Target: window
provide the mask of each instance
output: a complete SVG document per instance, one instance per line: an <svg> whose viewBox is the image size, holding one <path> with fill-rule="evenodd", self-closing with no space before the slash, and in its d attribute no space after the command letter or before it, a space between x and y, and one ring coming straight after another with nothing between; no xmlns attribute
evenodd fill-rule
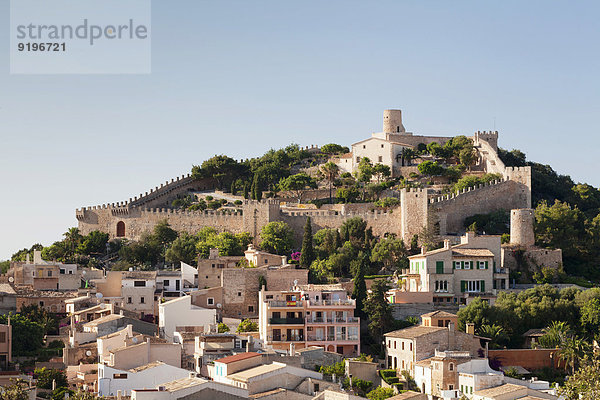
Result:
<svg viewBox="0 0 600 400"><path fill-rule="evenodd" d="M413 345L411 341L410 346L410 350L412 353L413 349Z"/></svg>
<svg viewBox="0 0 600 400"><path fill-rule="evenodd" d="M451 363L449 365L449 371L453 371L454 369L454 365L455 364Z"/></svg>
<svg viewBox="0 0 600 400"><path fill-rule="evenodd" d="M252 306L248 306L248 312L254 312L254 307Z"/></svg>
<svg viewBox="0 0 600 400"><path fill-rule="evenodd" d="M49 270L48 273L48 277L52 277L52 271Z"/></svg>
<svg viewBox="0 0 600 400"><path fill-rule="evenodd" d="M384 144L381 144L381 148L384 148Z"/></svg>
<svg viewBox="0 0 600 400"><path fill-rule="evenodd" d="M169 286L169 280L164 280L163 283L164 286Z"/></svg>
<svg viewBox="0 0 600 400"><path fill-rule="evenodd" d="M401 349L404 350L404 343L402 340L401 345Z"/></svg>
<svg viewBox="0 0 600 400"><path fill-rule="evenodd" d="M266 299L269 300L269 299L273 299L273 295L266 295Z"/></svg>
<svg viewBox="0 0 600 400"><path fill-rule="evenodd" d="M454 385L450 384L448 387L448 390L454 390Z"/></svg>
<svg viewBox="0 0 600 400"><path fill-rule="evenodd" d="M383 157L382 156L378 156L378 162L380 162L380 164L383 160L382 159Z"/></svg>
<svg viewBox="0 0 600 400"><path fill-rule="evenodd" d="M360 161L360 157L356 157L356 163L359 163Z"/></svg>
<svg viewBox="0 0 600 400"><path fill-rule="evenodd" d="M396 349L396 341L392 342L394 343L394 349Z"/></svg>
<svg viewBox="0 0 600 400"><path fill-rule="evenodd" d="M40 301L39 303L40 307L44 307L44 301Z"/></svg>
<svg viewBox="0 0 600 400"><path fill-rule="evenodd" d="M444 262L442 261L436 261L436 273L439 274L443 274L444 272Z"/></svg>
<svg viewBox="0 0 600 400"><path fill-rule="evenodd" d="M145 303L145 297L141 296L143 297L140 297L140 303L143 304Z"/></svg>
<svg viewBox="0 0 600 400"><path fill-rule="evenodd" d="M144 281L134 281L134 287L144 287L146 286L146 282Z"/></svg>
<svg viewBox="0 0 600 400"><path fill-rule="evenodd" d="M363 149L366 149L366 145L363 145Z"/></svg>
<svg viewBox="0 0 600 400"><path fill-rule="evenodd" d="M128 375L125 373L121 373L123 374L113 374L113 379L127 379Z"/></svg>
<svg viewBox="0 0 600 400"><path fill-rule="evenodd" d="M314 392L318 392L319 390L319 385L320 384L316 383L314 385Z"/></svg>
<svg viewBox="0 0 600 400"><path fill-rule="evenodd" d="M132 297L128 297L127 299L127 303L130 304L132 304Z"/></svg>
<svg viewBox="0 0 600 400"><path fill-rule="evenodd" d="M207 299L207 305L214 305L214 298L210 297L208 298Z"/></svg>
<svg viewBox="0 0 600 400"><path fill-rule="evenodd" d="M238 297L241 297L242 296L242 292L240 291L237 292Z"/></svg>
<svg viewBox="0 0 600 400"><path fill-rule="evenodd" d="M6 332L0 332L0 343L5 343L6 341Z"/></svg>
<svg viewBox="0 0 600 400"><path fill-rule="evenodd" d="M60 269L60 273L59 271L60 274L65 274L65 269Z"/></svg>
<svg viewBox="0 0 600 400"><path fill-rule="evenodd" d="M454 261L454 269L461 269L461 262L459 261Z"/></svg>

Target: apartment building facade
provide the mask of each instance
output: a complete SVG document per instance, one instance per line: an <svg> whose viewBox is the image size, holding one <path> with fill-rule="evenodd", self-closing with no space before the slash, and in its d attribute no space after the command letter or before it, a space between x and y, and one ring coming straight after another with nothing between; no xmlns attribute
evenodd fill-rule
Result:
<svg viewBox="0 0 600 400"><path fill-rule="evenodd" d="M348 356L360 354L360 321L354 314L356 305L355 300L349 298L346 291L339 285L316 285L309 284L295 287L288 291L260 291L259 296L259 323L260 337L267 347L280 350L287 350L312 346L322 347L326 350Z"/></svg>

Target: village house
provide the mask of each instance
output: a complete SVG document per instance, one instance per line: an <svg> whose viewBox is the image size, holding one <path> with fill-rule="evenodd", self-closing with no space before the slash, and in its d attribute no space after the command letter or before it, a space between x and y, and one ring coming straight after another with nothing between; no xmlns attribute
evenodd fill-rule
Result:
<svg viewBox="0 0 600 400"><path fill-rule="evenodd" d="M501 266L501 240L500 236L483 235L467 232L461 239L461 244L451 246L449 240L445 240L442 248L430 251L422 250L421 254L409 256L410 266L401 276L401 289L389 293L390 301L394 303L415 302L415 296L423 295L421 301L428 302L430 298L434 304L442 305L449 304L468 304L474 297L481 297L493 303L498 290L508 289L508 271Z"/></svg>
<svg viewBox="0 0 600 400"><path fill-rule="evenodd" d="M186 294L185 296L173 299L160 304L159 307L159 330L160 336L166 338L169 342L173 343L175 331L179 331L185 327L207 327L212 324L216 324L216 310L199 307L192 304L192 297Z"/></svg>
<svg viewBox="0 0 600 400"><path fill-rule="evenodd" d="M260 337L267 347L282 350L312 346L318 346L330 351L350 356L360 354L360 320L354 316L356 304L355 300L349 298L345 289L340 285L309 285L297 285L292 290L282 291L260 291L259 296L259 325Z"/></svg>
<svg viewBox="0 0 600 400"><path fill-rule="evenodd" d="M485 338L478 337L471 333L460 332L456 329L455 316L451 318L445 314L425 316L423 324L391 332L384 334L385 340L386 363L387 367L401 371L405 370L414 376L416 363L435 355L435 351L462 351L476 358L485 353ZM424 325L425 321L428 325Z"/></svg>
<svg viewBox="0 0 600 400"><path fill-rule="evenodd" d="M129 396L134 389L140 389L153 388L168 382L178 379L189 377L190 372L184 369L173 366L160 361L155 361L144 365L129 369L120 369L102 364L98 364L98 382L97 387L99 396L116 396L118 395Z"/></svg>

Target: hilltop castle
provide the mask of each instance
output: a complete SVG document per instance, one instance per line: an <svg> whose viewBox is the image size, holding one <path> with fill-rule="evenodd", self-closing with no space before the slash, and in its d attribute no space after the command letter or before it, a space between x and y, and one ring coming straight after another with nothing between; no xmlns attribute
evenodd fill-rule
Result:
<svg viewBox="0 0 600 400"><path fill-rule="evenodd" d="M278 200L267 200L260 202L247 200L235 211L183 211L170 208L172 200L191 193L214 189L214 183L211 179L201 180L193 179L190 175L179 177L124 202L87 207L75 211L82 235L97 230L108 233L111 238L119 237L137 239L161 220L166 220L176 230L194 233L209 225L220 231L250 232L256 240L263 226L272 221L284 221L300 233L307 216L311 217L314 230L339 227L346 219L358 216L365 219L376 235L394 233L407 241L427 228L434 227L441 237L454 238L465 230L463 226L465 218L477 214L488 213L496 210L527 209L531 208L531 167L506 167L497 155L498 132L476 132L471 138L479 156L472 171L482 173L495 173L502 177L498 180L467 189L453 195L441 195L430 189L402 189L400 193L400 207L392 212L371 211L366 207L323 208L316 210L295 210L282 207ZM416 148L420 143L427 144L436 142L443 146L452 137L420 136L405 131L400 110L385 110L383 122L383 132L373 133L371 137L352 145L352 152L334 159L343 171L353 171L362 157L367 157L375 163L383 163L389 166L393 176L407 176L416 170L416 166L407 165L402 155L405 148Z"/></svg>

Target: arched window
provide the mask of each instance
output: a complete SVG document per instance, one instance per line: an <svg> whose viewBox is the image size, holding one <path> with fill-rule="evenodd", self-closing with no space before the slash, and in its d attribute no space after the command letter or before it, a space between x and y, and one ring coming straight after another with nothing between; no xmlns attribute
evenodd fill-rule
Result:
<svg viewBox="0 0 600 400"><path fill-rule="evenodd" d="M119 221L117 224L116 231L116 236L119 237L124 237L125 235L125 225L123 221Z"/></svg>

